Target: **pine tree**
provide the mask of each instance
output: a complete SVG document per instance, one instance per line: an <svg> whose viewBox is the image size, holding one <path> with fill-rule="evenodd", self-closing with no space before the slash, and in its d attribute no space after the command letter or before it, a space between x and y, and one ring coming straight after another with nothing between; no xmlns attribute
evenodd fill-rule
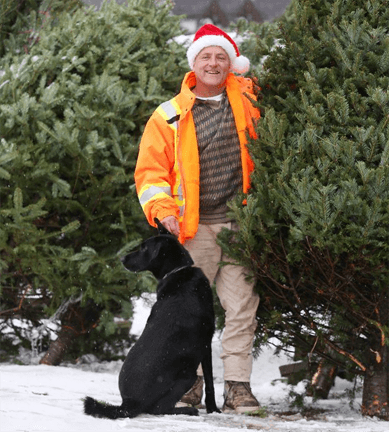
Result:
<svg viewBox="0 0 389 432"><path fill-rule="evenodd" d="M10 45L19 51L22 49L27 51L31 45L35 43L42 21L40 15L49 16L53 17L64 11L70 12L83 4L81 0L0 0L0 57L4 56L9 49Z"/></svg>
<svg viewBox="0 0 389 432"><path fill-rule="evenodd" d="M389 2L385 0L294 0L286 14L280 21L273 46L256 39L256 56L267 56L257 77L260 106L264 114L258 126L259 139L251 141L250 150L255 163L251 191L247 197L247 206L241 206L242 196L231 205L233 214L242 228L234 244L228 244L232 234L227 232L219 239L230 254L252 269L257 277L262 300L259 312L258 343L275 334L285 345L294 344L364 377L363 414L389 419L389 361L388 356L389 334L389 34Z"/></svg>
<svg viewBox="0 0 389 432"><path fill-rule="evenodd" d="M171 39L180 32L179 17L171 16L168 6L156 6L152 0L131 0L125 5L107 1L99 11L84 7L55 14L40 14L33 11L24 21L37 23L39 30L35 42L26 50L17 50L15 38L9 38L6 45L7 53L0 63L3 74L0 78L0 225L1 317L10 319L18 317L28 320L41 330L42 319L59 310L55 316L73 329L73 337L64 334L64 350L75 335L89 334L92 328L111 334L117 330L113 322L113 315L128 318L131 314L131 297L153 288L155 282L148 276L129 273L121 264L120 257L136 246L150 231L135 194L133 175L140 135L149 116L159 103L172 97L185 70L185 50Z"/></svg>

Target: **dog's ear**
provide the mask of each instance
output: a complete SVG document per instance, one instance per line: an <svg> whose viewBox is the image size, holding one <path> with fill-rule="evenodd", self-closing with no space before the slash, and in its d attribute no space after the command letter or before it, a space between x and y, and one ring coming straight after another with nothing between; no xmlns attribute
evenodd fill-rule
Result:
<svg viewBox="0 0 389 432"><path fill-rule="evenodd" d="M159 235L163 234L164 235L172 235L162 224L159 220L158 218L154 218L154 222L155 222L157 226L158 232Z"/></svg>

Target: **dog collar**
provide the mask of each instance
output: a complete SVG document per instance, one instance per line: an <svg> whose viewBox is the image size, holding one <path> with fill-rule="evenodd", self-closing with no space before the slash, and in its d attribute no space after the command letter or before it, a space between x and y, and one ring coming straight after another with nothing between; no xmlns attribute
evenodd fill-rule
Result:
<svg viewBox="0 0 389 432"><path fill-rule="evenodd" d="M191 265L188 265L184 266L174 269L165 275L162 279L162 280L167 278L169 276L181 270L186 268L191 267Z"/></svg>

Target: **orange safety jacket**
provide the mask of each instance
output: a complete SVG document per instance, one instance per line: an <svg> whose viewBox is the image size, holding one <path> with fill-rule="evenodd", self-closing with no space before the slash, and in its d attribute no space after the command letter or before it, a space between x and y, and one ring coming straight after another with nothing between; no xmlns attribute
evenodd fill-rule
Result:
<svg viewBox="0 0 389 432"><path fill-rule="evenodd" d="M147 123L141 140L135 172L135 181L139 200L149 223L153 226L155 217L161 220L168 216L174 216L178 219L180 227L180 234L179 239L181 243L194 237L198 229L199 217L199 176L200 172L198 148L194 123L191 110L196 98L194 94L190 89L196 85L196 78L194 72L188 72L184 78L180 93L172 99L160 105L152 115ZM243 177L243 192L247 194L250 184L250 174L253 169L253 164L247 149L247 130L251 137L256 137L254 122L261 115L244 93L249 94L251 98L255 99L251 80L230 73L227 77L226 84L227 93L232 109L240 142Z"/></svg>

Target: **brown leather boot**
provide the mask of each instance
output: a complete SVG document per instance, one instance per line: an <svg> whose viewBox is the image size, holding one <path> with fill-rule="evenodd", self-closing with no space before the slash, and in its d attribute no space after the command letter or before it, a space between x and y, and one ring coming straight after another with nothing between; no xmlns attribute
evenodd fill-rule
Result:
<svg viewBox="0 0 389 432"><path fill-rule="evenodd" d="M224 412L231 412L242 413L255 411L261 408L260 407L259 403L255 397L252 393L249 382L225 381L224 396L224 404L222 410Z"/></svg>
<svg viewBox="0 0 389 432"><path fill-rule="evenodd" d="M186 393L185 393L181 399L176 405L177 406L190 406L197 407L201 405L201 401L203 396L203 391L204 379L202 376L198 376L194 384L190 390Z"/></svg>

